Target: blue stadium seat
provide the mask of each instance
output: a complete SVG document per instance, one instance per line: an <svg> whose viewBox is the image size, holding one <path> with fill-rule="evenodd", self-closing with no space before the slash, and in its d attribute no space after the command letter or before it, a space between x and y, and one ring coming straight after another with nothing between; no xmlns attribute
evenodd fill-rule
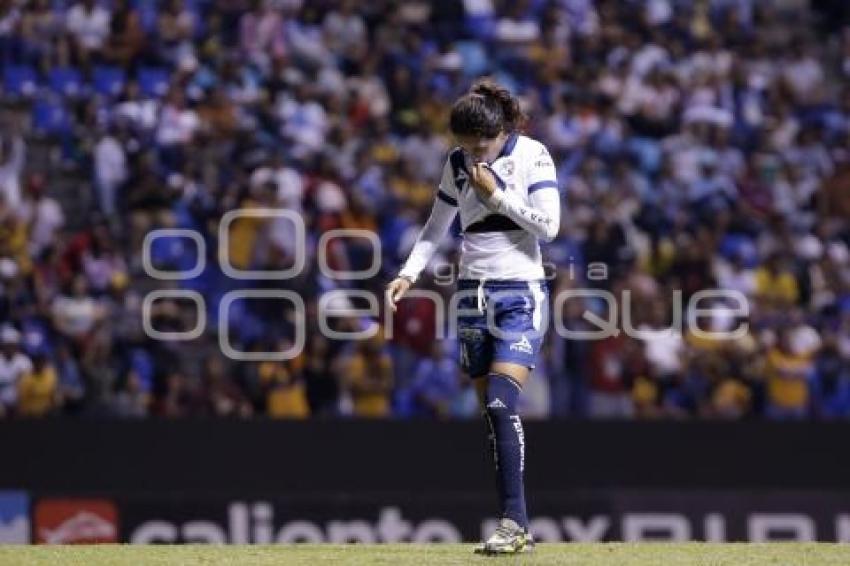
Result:
<svg viewBox="0 0 850 566"><path fill-rule="evenodd" d="M139 69L137 77L141 92L145 95L151 97L159 97L164 95L168 90L170 79L167 69L159 67L145 67Z"/></svg>
<svg viewBox="0 0 850 566"><path fill-rule="evenodd" d="M71 128L71 121L69 113L62 103L48 100L39 100L34 106L32 112L32 125L34 130L42 134L49 135L56 135L69 132Z"/></svg>
<svg viewBox="0 0 850 566"><path fill-rule="evenodd" d="M48 76L48 81L50 88L53 92L62 96L75 97L81 95L83 90L83 83L81 75L77 69L70 67L56 68L50 70Z"/></svg>
<svg viewBox="0 0 850 566"><path fill-rule="evenodd" d="M36 93L38 86L38 78L35 69L29 66L7 66L3 72L3 84L6 95L17 97L31 97Z"/></svg>
<svg viewBox="0 0 850 566"><path fill-rule="evenodd" d="M99 94L106 96L117 96L123 90L126 78L124 70L118 67L108 66L98 66L93 71L92 79L94 90Z"/></svg>

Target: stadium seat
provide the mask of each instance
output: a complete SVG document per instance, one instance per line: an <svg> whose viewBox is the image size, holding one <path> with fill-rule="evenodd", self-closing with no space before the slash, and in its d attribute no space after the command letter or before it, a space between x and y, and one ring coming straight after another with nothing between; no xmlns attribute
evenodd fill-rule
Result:
<svg viewBox="0 0 850 566"><path fill-rule="evenodd" d="M38 80L36 72L34 68L29 66L9 66L4 69L3 76L3 83L6 96L23 97L31 97L36 93L38 86Z"/></svg>
<svg viewBox="0 0 850 566"><path fill-rule="evenodd" d="M51 69L48 75L48 81L50 88L53 92L62 96L75 97L83 93L83 83L81 75L77 69L69 67Z"/></svg>
<svg viewBox="0 0 850 566"><path fill-rule="evenodd" d="M170 79L168 71L164 68L156 67L147 67L139 69L137 77L141 91L145 96L154 97L159 97L165 94L168 89Z"/></svg>
<svg viewBox="0 0 850 566"><path fill-rule="evenodd" d="M65 133L69 131L71 126L70 115L62 103L46 100L40 100L33 106L32 117L32 125L34 130L39 133L45 135L55 135Z"/></svg>
<svg viewBox="0 0 850 566"><path fill-rule="evenodd" d="M102 95L111 97L116 96L123 90L126 79L124 71L120 67L104 66L99 66L94 69L92 77L92 81L95 92Z"/></svg>

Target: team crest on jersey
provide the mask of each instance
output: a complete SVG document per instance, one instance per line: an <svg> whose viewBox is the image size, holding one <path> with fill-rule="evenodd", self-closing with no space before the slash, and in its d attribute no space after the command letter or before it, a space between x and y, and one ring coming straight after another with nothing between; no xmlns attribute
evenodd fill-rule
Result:
<svg viewBox="0 0 850 566"><path fill-rule="evenodd" d="M513 175L515 165L513 159L507 159L502 162L499 167L499 173L503 176L507 177Z"/></svg>

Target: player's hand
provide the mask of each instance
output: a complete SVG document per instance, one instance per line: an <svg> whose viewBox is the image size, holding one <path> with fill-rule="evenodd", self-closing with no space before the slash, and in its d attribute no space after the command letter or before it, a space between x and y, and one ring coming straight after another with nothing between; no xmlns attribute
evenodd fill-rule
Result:
<svg viewBox="0 0 850 566"><path fill-rule="evenodd" d="M494 195L498 188L495 177L487 164L482 161L473 165L471 169L471 183L474 189L482 199L488 200Z"/></svg>
<svg viewBox="0 0 850 566"><path fill-rule="evenodd" d="M386 299L393 313L397 310L397 303L403 296L411 286L412 282L408 277L397 277L388 284L385 293Z"/></svg>
<svg viewBox="0 0 850 566"><path fill-rule="evenodd" d="M492 211L497 212L500 206L502 194L499 190L495 175L487 164L480 162L471 167L471 185L475 191L478 198L486 207Z"/></svg>

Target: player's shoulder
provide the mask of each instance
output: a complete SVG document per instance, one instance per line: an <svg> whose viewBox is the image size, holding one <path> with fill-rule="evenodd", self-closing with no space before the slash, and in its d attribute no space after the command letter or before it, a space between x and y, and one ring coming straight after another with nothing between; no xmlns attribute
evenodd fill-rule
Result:
<svg viewBox="0 0 850 566"><path fill-rule="evenodd" d="M447 153L447 161L452 161L453 159L462 158L463 154L463 150L461 146L457 145L450 148Z"/></svg>
<svg viewBox="0 0 850 566"><path fill-rule="evenodd" d="M548 168L553 166L553 161L547 149L543 143L533 138L526 136L519 136L513 154L517 159L519 167L531 174L531 172Z"/></svg>
<svg viewBox="0 0 850 566"><path fill-rule="evenodd" d="M524 157L529 157L534 158L540 155L548 155L548 151L545 145L540 141L534 138L522 134L517 136L517 140L515 152L520 154Z"/></svg>
<svg viewBox="0 0 850 566"><path fill-rule="evenodd" d="M466 169L466 164L463 149L459 146L455 146L448 150L445 165L446 169L450 169L455 176Z"/></svg>

